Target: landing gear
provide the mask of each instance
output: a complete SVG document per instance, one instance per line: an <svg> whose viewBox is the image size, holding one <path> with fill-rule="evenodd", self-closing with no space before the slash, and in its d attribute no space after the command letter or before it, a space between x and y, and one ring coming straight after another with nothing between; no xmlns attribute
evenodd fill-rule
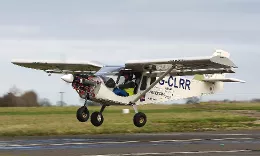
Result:
<svg viewBox="0 0 260 156"><path fill-rule="evenodd" d="M77 116L78 121L82 122L86 122L89 118L90 114L89 116L89 111L87 107L87 102L89 101L85 100L84 106L80 107L77 111L76 118Z"/></svg>
<svg viewBox="0 0 260 156"><path fill-rule="evenodd" d="M102 124L104 120L103 115L99 112L93 112L91 115L91 123L95 126L97 127L102 125Z"/></svg>
<svg viewBox="0 0 260 156"><path fill-rule="evenodd" d="M94 126L98 127L101 126L104 120L104 118L102 114L106 106L107 105L102 105L100 112L93 112L91 115L91 122Z"/></svg>
<svg viewBox="0 0 260 156"><path fill-rule="evenodd" d="M78 121L82 122L86 122L89 118L89 112L86 106L84 106L80 107L77 111L76 118L77 116Z"/></svg>
<svg viewBox="0 0 260 156"><path fill-rule="evenodd" d="M85 102L84 106L80 107L77 111L77 119L81 122L85 122L90 118L92 125L95 125L93 126L98 127L102 125L104 121L103 112L105 110L106 106L110 106L108 105L102 105L100 111L93 112L91 115L91 118L89 111L87 107L87 102ZM136 113L133 118L133 122L136 127L141 127L145 126L146 122L147 122L147 118L145 114L141 112L138 112L137 105L132 103L129 104L132 105L135 112Z"/></svg>
<svg viewBox="0 0 260 156"><path fill-rule="evenodd" d="M145 114L141 112L137 113L136 113L133 119L134 125L137 127L142 127L146 124L147 120L147 118Z"/></svg>
<svg viewBox="0 0 260 156"><path fill-rule="evenodd" d="M136 104L132 104L132 105L134 109L136 114L135 114L133 118L133 122L136 127L142 127L146 124L147 120L147 118L145 114L141 112L138 112L138 110Z"/></svg>
<svg viewBox="0 0 260 156"><path fill-rule="evenodd" d="M106 106L109 106L107 105L102 105L101 110L98 112L93 112L91 115L91 123L95 126L97 127L102 125L102 124L104 120L104 118L102 114ZM80 107L77 111L77 115L76 115L78 120L81 122L85 122L89 119L90 113L89 115L89 111L87 107L87 99L84 104L84 106Z"/></svg>

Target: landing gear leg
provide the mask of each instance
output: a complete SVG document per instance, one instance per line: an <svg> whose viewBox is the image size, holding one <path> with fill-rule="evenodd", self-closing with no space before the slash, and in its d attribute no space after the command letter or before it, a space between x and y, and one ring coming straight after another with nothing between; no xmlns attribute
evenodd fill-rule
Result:
<svg viewBox="0 0 260 156"><path fill-rule="evenodd" d="M102 125L102 124L104 120L104 118L102 114L104 110L106 107L106 105L102 105L101 109L98 113L97 111L92 113L91 116L91 123L95 126L97 127Z"/></svg>
<svg viewBox="0 0 260 156"><path fill-rule="evenodd" d="M134 109L136 114L135 114L133 118L133 122L136 127L142 127L146 124L147 120L147 118L145 114L141 112L138 112L137 105L136 104L132 104L132 105Z"/></svg>
<svg viewBox="0 0 260 156"><path fill-rule="evenodd" d="M88 100L86 99L84 103L84 106L87 107L88 105Z"/></svg>
<svg viewBox="0 0 260 156"><path fill-rule="evenodd" d="M136 113L138 113L138 110L136 104L134 104L132 105L135 112Z"/></svg>
<svg viewBox="0 0 260 156"><path fill-rule="evenodd" d="M87 100L85 100L84 106L80 107L77 111L76 118L77 116L78 121L82 122L86 122L89 118L89 111L87 107Z"/></svg>

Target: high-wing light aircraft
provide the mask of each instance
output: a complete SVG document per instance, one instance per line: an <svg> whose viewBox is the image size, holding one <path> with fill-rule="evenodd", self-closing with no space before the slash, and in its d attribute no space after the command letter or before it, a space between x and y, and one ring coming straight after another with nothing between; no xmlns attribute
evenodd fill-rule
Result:
<svg viewBox="0 0 260 156"><path fill-rule="evenodd" d="M98 126L102 125L104 118L102 114L106 107L112 105L129 105L133 107L136 113L133 118L134 125L138 127L142 127L146 124L147 118L145 114L141 112L138 112L137 105L159 103L175 100L204 95L209 94L213 94L222 90L224 82L246 82L238 79L224 77L227 73L235 73L234 68L238 67L229 59L230 55L228 52L221 50L216 50L212 56L204 57L173 58L150 60L137 60L127 61L124 66L114 66L104 65L98 62L88 61L81 62L77 61L74 62L70 61L63 62L59 61L37 60L33 61L27 60L13 60L12 63L21 66L34 69L42 70L49 74L56 73L63 74L61 78L63 80L67 83L71 83L74 90L75 89L81 98L85 99L85 105L79 108L76 114L77 118L80 122L85 122L89 119L90 115L89 111L87 107L88 100L100 103L102 106L100 110L92 113L91 116L91 122L94 126ZM194 76L192 79L183 76Z"/></svg>

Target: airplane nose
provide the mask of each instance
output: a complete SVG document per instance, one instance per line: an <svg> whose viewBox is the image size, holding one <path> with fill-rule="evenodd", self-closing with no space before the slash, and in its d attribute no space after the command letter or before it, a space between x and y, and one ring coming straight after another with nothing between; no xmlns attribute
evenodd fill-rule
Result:
<svg viewBox="0 0 260 156"><path fill-rule="evenodd" d="M68 83L72 83L74 79L74 76L71 74L66 74L68 75L64 75L60 78L63 80Z"/></svg>

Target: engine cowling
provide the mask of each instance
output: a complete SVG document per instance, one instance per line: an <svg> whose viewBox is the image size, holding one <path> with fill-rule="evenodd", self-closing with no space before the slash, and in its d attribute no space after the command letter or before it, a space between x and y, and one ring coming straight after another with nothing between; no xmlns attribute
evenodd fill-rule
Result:
<svg viewBox="0 0 260 156"><path fill-rule="evenodd" d="M89 98L94 98L95 96L95 87L99 84L101 83L100 78L95 76L85 75L80 75L76 74L78 75L73 75L73 79L72 84L73 89L76 90L80 97L84 99ZM65 77L66 79L67 77L66 82L71 82L72 78L71 74L70 76Z"/></svg>

